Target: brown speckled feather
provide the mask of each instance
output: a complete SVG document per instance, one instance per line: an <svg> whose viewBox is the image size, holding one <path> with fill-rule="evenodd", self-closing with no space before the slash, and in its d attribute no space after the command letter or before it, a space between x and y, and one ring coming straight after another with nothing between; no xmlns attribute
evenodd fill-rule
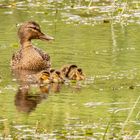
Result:
<svg viewBox="0 0 140 140"><path fill-rule="evenodd" d="M11 64L13 69L22 69L35 70L39 70L46 69L50 68L51 65L50 60L50 56L46 53L39 49L34 47L30 47L26 49L21 48L19 51L14 54L13 55Z"/></svg>

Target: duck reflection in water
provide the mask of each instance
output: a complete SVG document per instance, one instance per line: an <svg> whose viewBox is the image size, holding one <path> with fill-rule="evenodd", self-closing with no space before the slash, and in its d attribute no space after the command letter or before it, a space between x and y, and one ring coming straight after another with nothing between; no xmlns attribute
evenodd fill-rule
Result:
<svg viewBox="0 0 140 140"><path fill-rule="evenodd" d="M42 102L42 100L47 99L48 95L50 92L50 91L59 93L58 92L60 91L62 85L61 83L57 83L53 82L51 75L51 73L46 70L44 70L40 72L31 71L23 70L14 70L13 73L14 77L16 78L19 85L19 87L16 94L15 99L15 104L18 111L29 113L34 110L37 106L38 104ZM56 79L55 80L56 82Z"/></svg>
<svg viewBox="0 0 140 140"><path fill-rule="evenodd" d="M35 93L35 94L30 91L30 87L28 86L20 86L16 94L15 99L15 104L18 111L29 113L34 110L35 110L35 109L37 106L37 104L41 103L42 100L47 98L47 94L43 94Z"/></svg>

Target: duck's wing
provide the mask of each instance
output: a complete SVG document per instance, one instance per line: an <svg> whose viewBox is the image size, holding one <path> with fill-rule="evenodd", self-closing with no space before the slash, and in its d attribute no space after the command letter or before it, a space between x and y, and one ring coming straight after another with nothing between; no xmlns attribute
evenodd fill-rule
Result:
<svg viewBox="0 0 140 140"><path fill-rule="evenodd" d="M50 56L45 52L44 52L41 50L35 47L34 48L40 55L44 61L50 61Z"/></svg>
<svg viewBox="0 0 140 140"><path fill-rule="evenodd" d="M20 50L18 51L17 52L13 54L11 62L11 66L14 66L18 64L22 58L22 51Z"/></svg>

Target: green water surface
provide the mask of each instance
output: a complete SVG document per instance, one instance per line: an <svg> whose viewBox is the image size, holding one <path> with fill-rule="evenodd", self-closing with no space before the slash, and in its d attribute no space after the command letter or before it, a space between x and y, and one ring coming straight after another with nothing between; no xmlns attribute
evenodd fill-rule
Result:
<svg viewBox="0 0 140 140"><path fill-rule="evenodd" d="M76 7L77 3L64 1L56 2L30 1L23 2L13 1L2 1L0 4L0 109L0 139L6 138L13 139L84 139L122 139L127 136L131 139L137 138L140 127L140 113L139 106L140 84L140 21L139 2L131 2L130 5L132 9L128 12L129 17L125 18L124 15L124 21L110 20L105 21L105 14L108 18L108 11L100 11L107 8L112 4L105 1L99 1L94 3L93 6L99 5L99 11L95 8L95 15L94 12L94 7L92 12L89 14L80 8ZM31 89L32 94L28 99L23 95L18 95L19 84L11 74L10 66L10 62L13 52L19 49L17 34L17 27L16 25L29 20L35 21L39 23L43 32L53 36L55 41L46 43L41 41L36 40L32 41L35 46L47 52L51 56L52 67L58 69L67 64L76 64L81 67L86 75L86 80L79 83L72 83L60 85L60 90L56 92L56 91L52 89L49 94L45 94L41 95L38 89L34 84ZM84 4L87 6L89 1ZM135 18L131 15L135 15Z"/></svg>

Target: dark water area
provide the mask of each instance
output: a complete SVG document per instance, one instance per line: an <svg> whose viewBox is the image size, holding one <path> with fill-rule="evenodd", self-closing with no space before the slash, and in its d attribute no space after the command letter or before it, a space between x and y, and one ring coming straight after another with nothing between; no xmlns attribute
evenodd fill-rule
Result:
<svg viewBox="0 0 140 140"><path fill-rule="evenodd" d="M0 139L51 139L96 139L123 139L128 140L139 139L140 121L139 97L140 89L140 43L139 39L140 33L139 31L140 27L140 1L117 2L115 3L105 0L90 1L75 1L67 2L62 0L58 2L53 0L45 1L38 0L34 1L30 0L21 2L17 1L6 1L2 0L0 3L0 84ZM17 35L18 25L25 21L30 21L30 19L39 23L43 32L53 36L56 40L48 43L34 39L33 44L37 47L45 51L50 55L53 68L59 69L66 64L76 64L81 67L86 75L86 80L79 82L71 82L63 84L53 84L40 87L34 83L26 87L26 81L24 86L13 76L10 67L10 61L13 53L20 48ZM49 89L49 93L45 92Z"/></svg>

